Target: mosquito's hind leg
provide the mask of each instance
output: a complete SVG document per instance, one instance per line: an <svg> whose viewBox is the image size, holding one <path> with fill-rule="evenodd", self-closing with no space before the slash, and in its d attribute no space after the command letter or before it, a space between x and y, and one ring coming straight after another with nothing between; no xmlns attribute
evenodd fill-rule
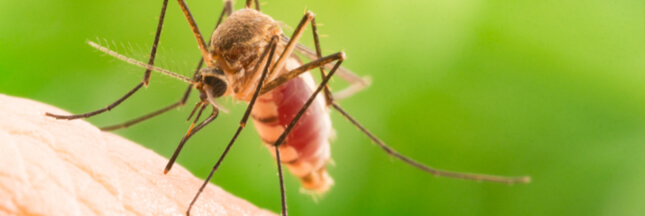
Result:
<svg viewBox="0 0 645 216"><path fill-rule="evenodd" d="M454 178L479 181L485 181L510 184L517 183L526 183L530 182L530 176L512 177L507 177L490 175L480 174L466 173L447 171L434 168L428 166L418 162L399 153L387 145L368 130L359 123L337 104L334 101L331 106L338 111L365 134L374 142L378 145L388 154L398 159L433 175Z"/></svg>
<svg viewBox="0 0 645 216"><path fill-rule="evenodd" d="M518 177L507 177L479 174L463 173L440 170L435 168L430 167L415 161L397 152L375 136L353 118L334 101L332 97L327 99L331 99L331 106L338 111L351 122L356 126L374 142L376 143L387 153L398 159L429 173L439 176L441 176L480 181L486 181L513 184L511 183L526 183L530 182L530 177L526 176ZM301 74L316 67L321 67L337 58L340 61L345 58L343 52L318 59L286 73L266 84L261 93L265 93L280 85ZM331 71L323 80L324 82L318 87L320 88L312 97L312 98L326 85L329 78L333 74ZM287 127L281 137L276 141L276 145L280 145L288 133L291 127ZM339 64L337 63L332 70L334 72L338 69ZM294 125L299 117L298 114L292 123ZM306 103L302 111L309 105Z"/></svg>
<svg viewBox="0 0 645 216"><path fill-rule="evenodd" d="M150 68L146 68L144 75L143 80L131 90L122 97L116 101L104 108L90 112L82 114L74 115L59 115L48 113L45 115L59 119L65 119L69 120L81 118L87 118L113 109L132 95L137 91L143 86L148 86L150 78L151 70ZM164 0L162 6L158 24L148 63L150 65L154 65L154 62L157 51L157 49L160 38L164 20L168 2L168 0Z"/></svg>
<svg viewBox="0 0 645 216"><path fill-rule="evenodd" d="M326 83L327 78L321 85L325 90L325 97L328 106L331 106L338 111L355 125L373 141L389 154L409 164L434 175L473 180L506 183L526 183L530 181L530 177L526 176L520 177L507 177L477 174L453 172L436 169L417 162L397 152L375 136L354 119L335 102L336 98L342 98L350 96L368 85L359 83L366 81L349 71L345 71L343 78L349 81L353 84L344 90L332 95ZM314 18L312 16L311 21L316 51L316 55L318 59L291 71L275 79L265 85L266 90L262 92L267 92L296 76L304 72L301 68L307 68L306 70L313 68L306 65L319 66L323 78L327 77L323 68L328 62L323 62L322 60L329 57L322 58L319 39ZM331 70L335 72L339 66L338 62ZM276 146L281 144L282 140L278 139ZM284 137L289 133L285 130ZM302 111L309 105L306 104ZM294 117L294 125L297 120ZM315 93L311 98L315 98Z"/></svg>
<svg viewBox="0 0 645 216"><path fill-rule="evenodd" d="M530 182L530 177L526 176L516 177L509 177L479 174L455 172L442 170L427 166L397 152L387 145L368 130L352 117L335 102L335 97L326 98L331 101L330 106L339 112L353 124L357 127L374 142L378 145L388 154L398 159L433 175L464 179L469 180L494 182L511 184L516 183L526 183Z"/></svg>
<svg viewBox="0 0 645 216"><path fill-rule="evenodd" d="M437 176L442 176L469 180L494 182L511 184L516 183L526 183L530 182L530 176L512 177L508 177L480 174L456 172L437 169L418 162L406 156L399 153L386 144L363 126L343 109L341 108L339 104L335 102L334 98L327 98L331 100L330 106L339 112L374 142L378 145L388 154L410 165Z"/></svg>
<svg viewBox="0 0 645 216"><path fill-rule="evenodd" d="M192 90L193 85L189 84L184 94L180 100L176 102L158 110L142 116L124 123L103 127L99 129L106 131L111 131L126 128L133 125L154 117L158 115L162 114L172 109L177 107L184 106ZM232 2L229 0L227 0L224 4L222 11L214 28L214 31L222 21L225 14L228 16L232 13ZM200 57L198 64L194 72L192 79L194 80L199 71L203 65L204 59ZM209 40L208 44L210 45L211 41Z"/></svg>

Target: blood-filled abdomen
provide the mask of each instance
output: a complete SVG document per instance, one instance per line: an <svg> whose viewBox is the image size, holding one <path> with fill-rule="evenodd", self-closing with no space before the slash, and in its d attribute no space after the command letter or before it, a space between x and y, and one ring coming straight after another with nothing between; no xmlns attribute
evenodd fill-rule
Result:
<svg viewBox="0 0 645 216"><path fill-rule="evenodd" d="M293 174L299 177L304 188L313 192L322 193L328 190L333 183L326 169L326 164L330 158L330 150L329 139L332 131L330 118L325 103L323 95L319 94L297 123L280 147L281 160ZM310 73L305 73L263 95L259 96L252 111L252 118L262 140L269 148L272 154L275 154L275 150L272 146L317 87Z"/></svg>

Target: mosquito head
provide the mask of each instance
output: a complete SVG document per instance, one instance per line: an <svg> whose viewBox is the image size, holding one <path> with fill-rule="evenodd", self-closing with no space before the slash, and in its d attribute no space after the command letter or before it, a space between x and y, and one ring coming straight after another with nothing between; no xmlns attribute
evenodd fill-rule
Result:
<svg viewBox="0 0 645 216"><path fill-rule="evenodd" d="M199 84L196 87L201 91L200 97L202 100L206 100L206 91L213 97L217 98L222 96L227 92L228 84L226 78L223 71L216 67L206 67L199 72L196 78L199 80Z"/></svg>

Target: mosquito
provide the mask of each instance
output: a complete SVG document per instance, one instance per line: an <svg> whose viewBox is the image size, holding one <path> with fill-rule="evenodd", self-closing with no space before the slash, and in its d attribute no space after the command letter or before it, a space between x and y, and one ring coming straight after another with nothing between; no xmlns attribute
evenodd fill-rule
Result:
<svg viewBox="0 0 645 216"><path fill-rule="evenodd" d="M231 96L238 100L248 102L247 107L235 133L192 200L186 212L187 215L206 186L251 117L263 143L267 145L276 160L281 192L281 214L287 216L287 206L282 165L286 165L292 174L299 178L303 188L314 193L325 193L333 184L325 165L331 160L329 141L332 129L328 108L336 110L391 156L433 175L477 181L485 181L511 184L530 182L530 176L507 177L440 170L420 163L397 152L369 131L340 106L336 101L356 93L369 85L369 81L340 66L346 58L344 51L322 57L314 12L306 12L290 37L283 33L279 23L261 11L257 0L247 0L243 9L233 11L232 0L226 0L210 41L206 43L185 1L177 1L195 36L201 55L195 74L190 78L153 66L165 16L168 0L164 0L152 47L147 64L133 60L92 42L92 46L110 55L145 68L143 80L121 98L102 109L78 115L60 115L45 113L50 117L69 120L90 117L111 110L149 83L151 71L156 71L176 78L190 84L180 100L161 109L124 123L102 128L107 131L128 127L185 104L193 88L198 91L200 99L187 119L195 118L166 165L164 173L169 172L187 140L215 119L223 108L217 103L217 99L224 96ZM350 83L349 87L333 94L327 84L331 77L336 74ZM315 52L298 43L307 25L311 26L315 47ZM320 83L316 84L309 70L319 69L322 78ZM197 123L203 112L209 105L212 109L211 113L205 120ZM304 65L294 51L312 60Z"/></svg>

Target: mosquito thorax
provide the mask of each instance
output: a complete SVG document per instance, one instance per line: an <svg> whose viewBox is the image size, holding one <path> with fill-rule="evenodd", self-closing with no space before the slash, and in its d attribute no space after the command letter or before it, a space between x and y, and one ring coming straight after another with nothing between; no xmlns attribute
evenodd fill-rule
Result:
<svg viewBox="0 0 645 216"><path fill-rule="evenodd" d="M279 23L267 15L252 9L241 9L233 13L215 30L211 39L211 54L215 62L227 73L235 73L242 70L250 71L255 65L259 57L259 55L269 42L273 36L279 36L283 34Z"/></svg>
<svg viewBox="0 0 645 216"><path fill-rule="evenodd" d="M208 67L201 69L199 73L196 78L200 83L195 87L201 91L210 91L211 95L216 98L223 96L226 92L228 85L224 72L220 69L215 67Z"/></svg>

